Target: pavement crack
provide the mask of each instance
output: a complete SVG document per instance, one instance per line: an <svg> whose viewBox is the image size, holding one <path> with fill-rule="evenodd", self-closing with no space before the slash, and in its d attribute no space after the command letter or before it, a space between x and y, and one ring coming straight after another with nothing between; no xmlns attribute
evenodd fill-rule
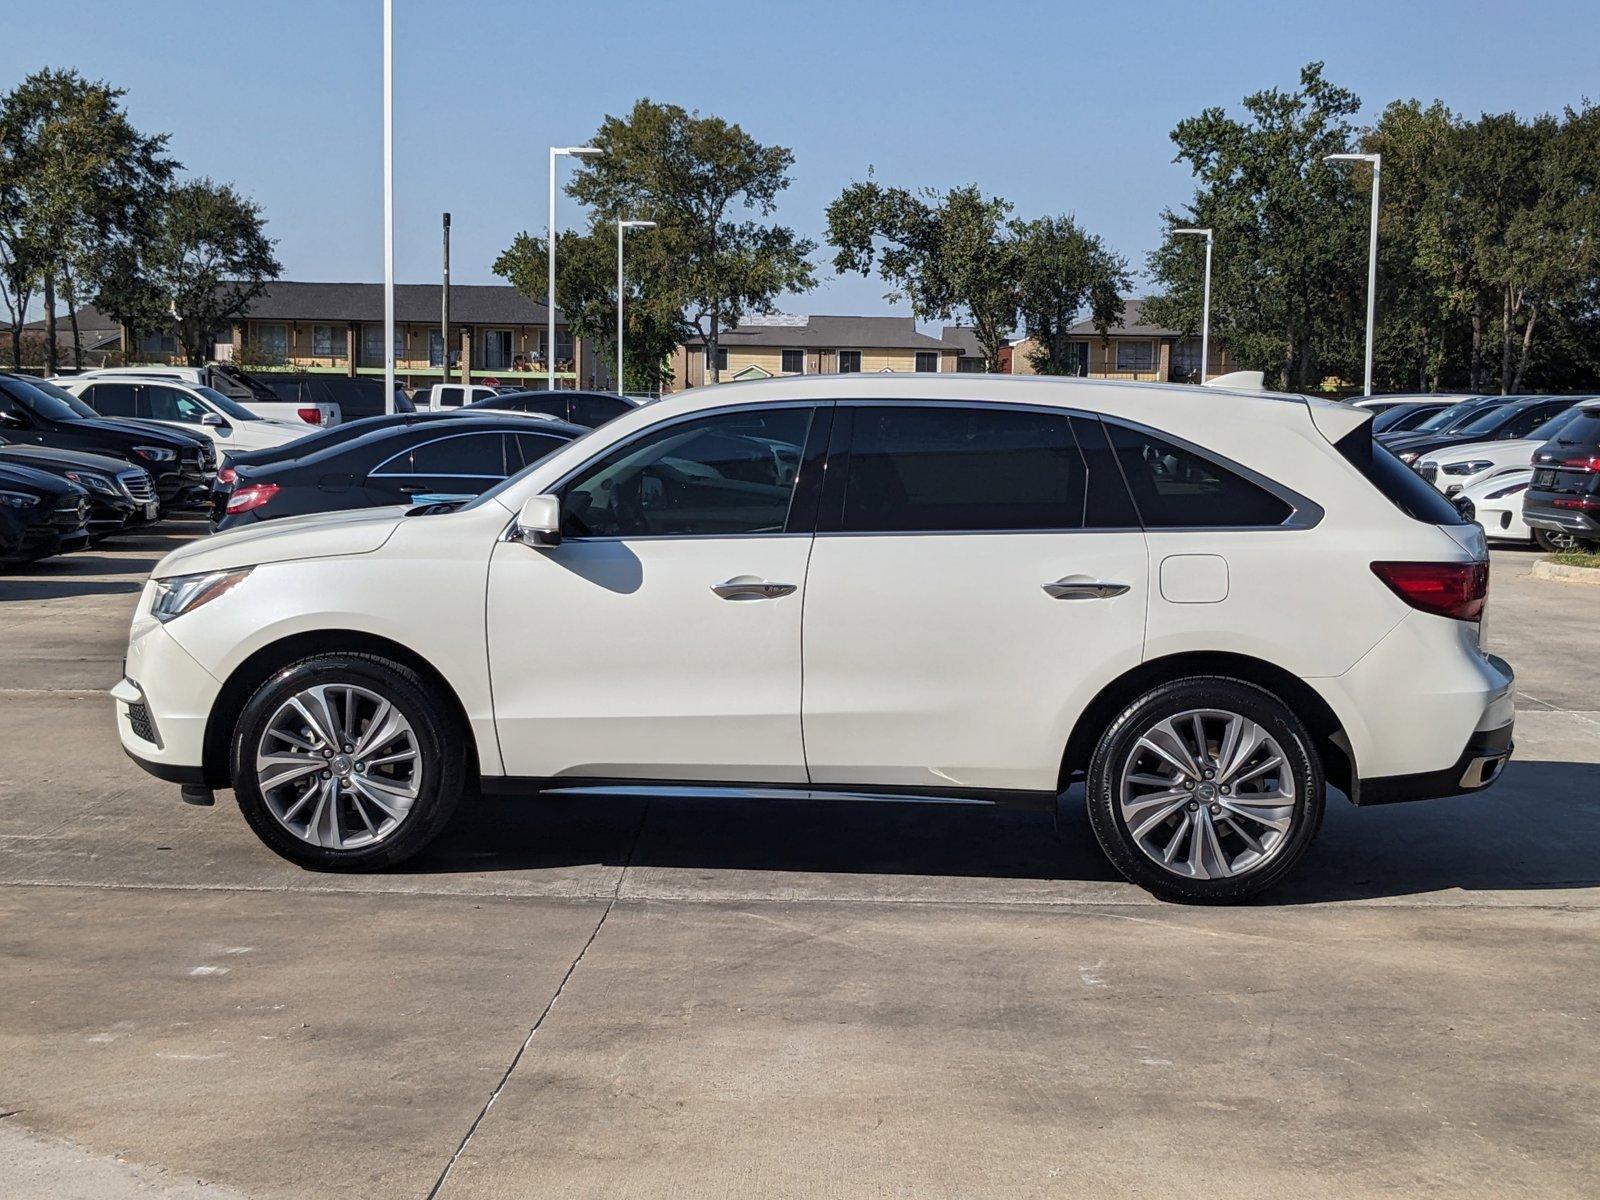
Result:
<svg viewBox="0 0 1600 1200"><path fill-rule="evenodd" d="M620 896L627 871L632 863L642 836L650 805L648 798L642 806L639 821L610 897L595 926L566 970L550 998L534 1022L483 1106L473 1119L457 1147L424 1199L435 1200L441 1194L450 1174L470 1144L478 1129L501 1094L531 1045L535 1036L563 993L568 983L598 937Z"/></svg>

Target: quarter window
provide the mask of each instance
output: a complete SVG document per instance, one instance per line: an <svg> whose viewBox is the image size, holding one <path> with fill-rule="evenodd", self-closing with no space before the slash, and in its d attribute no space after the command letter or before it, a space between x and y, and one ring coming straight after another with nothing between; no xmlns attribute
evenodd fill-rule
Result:
<svg viewBox="0 0 1600 1200"><path fill-rule="evenodd" d="M418 475L502 479L507 476L503 435L499 433L480 433L467 435L455 435L426 442L392 457L372 472L372 476Z"/></svg>
<svg viewBox="0 0 1600 1200"><path fill-rule="evenodd" d="M887 406L856 408L843 503L841 529L852 532L987 531L1077 529L1086 525L1087 467L1068 415L997 408Z"/></svg>
<svg viewBox="0 0 1600 1200"><path fill-rule="evenodd" d="M644 436L607 455L566 487L562 503L564 531L571 536L616 537L779 533L784 530L813 411L809 408L777 408L754 412L728 413L677 423Z"/></svg>
<svg viewBox="0 0 1600 1200"><path fill-rule="evenodd" d="M1293 514L1292 506L1274 494L1193 451L1178 446L1147 431L1109 422L1105 425L1145 528L1252 527L1280 525Z"/></svg>

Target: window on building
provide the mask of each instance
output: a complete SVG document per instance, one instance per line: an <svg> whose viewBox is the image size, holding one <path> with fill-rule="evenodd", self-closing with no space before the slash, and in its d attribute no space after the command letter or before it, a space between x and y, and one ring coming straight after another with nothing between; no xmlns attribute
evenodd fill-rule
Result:
<svg viewBox="0 0 1600 1200"><path fill-rule="evenodd" d="M1145 430L1108 422L1104 423L1146 528L1280 526L1293 512L1292 506L1277 496L1190 449L1181 448Z"/></svg>
<svg viewBox="0 0 1600 1200"><path fill-rule="evenodd" d="M444 341L442 331L438 329L431 329L429 333L428 348L428 360L430 367L439 367L443 365L444 359Z"/></svg>
<svg viewBox="0 0 1600 1200"><path fill-rule="evenodd" d="M513 350L513 335L509 329L492 329L481 332L481 350L482 360L479 365L486 370L509 370L512 364Z"/></svg>
<svg viewBox="0 0 1600 1200"><path fill-rule="evenodd" d="M138 343L137 350L141 355L150 356L164 356L176 354L178 349L176 336L172 334L159 334L142 337Z"/></svg>
<svg viewBox="0 0 1600 1200"><path fill-rule="evenodd" d="M1147 340L1129 340L1119 339L1116 343L1115 361L1117 371L1135 373L1152 371L1154 367L1154 344Z"/></svg>
<svg viewBox="0 0 1600 1200"><path fill-rule="evenodd" d="M313 326L313 339L312 352L314 357L342 357L346 349L345 330L342 326L319 324Z"/></svg>
<svg viewBox="0 0 1600 1200"><path fill-rule="evenodd" d="M255 325L256 344L261 354L271 362L281 362L288 358L288 335L287 326L283 324L264 323Z"/></svg>
<svg viewBox="0 0 1600 1200"><path fill-rule="evenodd" d="M726 371L728 367L728 348L719 346L716 351L715 366L718 371ZM709 370L712 365L712 357L708 346L706 353L706 365Z"/></svg>
<svg viewBox="0 0 1600 1200"><path fill-rule="evenodd" d="M958 373L984 373L985 361L982 357L968 356L958 358L957 369Z"/></svg>
<svg viewBox="0 0 1600 1200"><path fill-rule="evenodd" d="M938 369L938 353L931 351L920 351L915 354L915 371L919 373L936 373Z"/></svg>
<svg viewBox="0 0 1600 1200"><path fill-rule="evenodd" d="M856 373L861 371L861 352L856 350L839 350L838 355L838 373Z"/></svg>
<svg viewBox="0 0 1600 1200"><path fill-rule="evenodd" d="M1179 380L1186 380L1192 378L1198 378L1201 366L1201 346L1199 341L1194 339L1183 339L1175 344L1173 355L1173 378Z"/></svg>
<svg viewBox="0 0 1600 1200"><path fill-rule="evenodd" d="M385 361L383 346L384 325L380 324L368 324L363 326L362 335L362 357L364 365L373 366L383 366ZM395 331L394 352L396 360L404 358L404 335L402 329L397 326Z"/></svg>
<svg viewBox="0 0 1600 1200"><path fill-rule="evenodd" d="M782 354L781 368L784 373L791 374L804 374L804 351L799 349L783 349Z"/></svg>

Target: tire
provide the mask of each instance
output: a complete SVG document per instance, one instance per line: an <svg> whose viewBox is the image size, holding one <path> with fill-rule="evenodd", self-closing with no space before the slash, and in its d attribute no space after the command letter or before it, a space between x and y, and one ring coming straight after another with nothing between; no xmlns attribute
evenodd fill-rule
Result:
<svg viewBox="0 0 1600 1200"><path fill-rule="evenodd" d="M1548 553L1560 553L1582 548L1582 542L1572 534L1548 530L1541 528L1536 528L1531 531L1538 548Z"/></svg>
<svg viewBox="0 0 1600 1200"><path fill-rule="evenodd" d="M1163 900L1212 904L1235 903L1257 895L1287 876L1303 857L1320 828L1324 807L1324 773L1311 735L1291 708L1271 692L1240 679L1210 676L1167 682L1137 697L1120 712L1100 737L1087 772L1087 808L1096 837L1111 863L1127 878ZM1188 753L1172 745L1173 736L1180 738ZM1204 739L1205 757L1192 752Z"/></svg>
<svg viewBox="0 0 1600 1200"><path fill-rule="evenodd" d="M233 732L231 763L235 794L244 817L263 842L282 857L313 870L358 871L388 867L408 859L430 844L449 822L467 783L466 730L460 729L444 696L407 666L369 654L337 653L312 656L275 672L246 702ZM341 744L329 748L327 733Z"/></svg>

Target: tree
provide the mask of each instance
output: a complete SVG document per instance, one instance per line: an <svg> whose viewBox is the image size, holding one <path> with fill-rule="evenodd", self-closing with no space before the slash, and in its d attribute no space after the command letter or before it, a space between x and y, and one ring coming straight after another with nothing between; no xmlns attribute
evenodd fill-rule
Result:
<svg viewBox="0 0 1600 1200"><path fill-rule="evenodd" d="M1018 304L1025 333L1036 345L1030 353L1030 364L1038 374L1066 375L1076 373L1077 363L1069 354L1068 331L1085 311L1103 338L1111 324L1121 324L1124 307L1122 295L1132 284L1125 258L1106 247L1100 238L1081 229L1072 217L1064 216L1012 223L1019 259Z"/></svg>
<svg viewBox="0 0 1600 1200"><path fill-rule="evenodd" d="M1244 99L1245 119L1234 119L1218 106L1180 122L1171 135L1178 151L1175 161L1188 162L1199 183L1194 198L1183 212L1164 211L1167 238L1150 257L1150 271L1165 288L1146 308L1152 320L1184 329L1198 329L1202 288L1200 255L1170 232L1179 226L1209 226L1215 230L1212 299L1213 330L1243 367L1262 369L1279 386L1294 389L1318 387L1329 372L1353 377L1359 370L1364 323L1367 199L1352 170L1323 163L1324 155L1350 149L1359 99L1323 78L1321 62L1303 67L1297 91L1265 90Z"/></svg>
<svg viewBox="0 0 1600 1200"><path fill-rule="evenodd" d="M615 382L619 389L638 392L660 392L671 380L670 354L692 331L665 279L672 265L664 260L652 232L629 240L626 258L627 273L625 303L624 379ZM596 221L587 234L565 231L558 236L556 301L575 336L593 343L614 362L616 331L616 255L615 226ZM522 232L497 259L492 269L524 294L542 300L547 283L546 240Z"/></svg>
<svg viewBox="0 0 1600 1200"><path fill-rule="evenodd" d="M0 220L7 302L12 307L14 355L18 347L23 304L15 303L37 283L44 293L47 371L57 370L55 294L62 287L71 305L76 303L85 272L108 255L110 246L130 240L138 220L177 166L165 155L166 135L147 137L134 128L120 104L125 91L85 79L75 71L45 70L33 73L0 100ZM82 365L74 308L73 317L75 360Z"/></svg>
<svg viewBox="0 0 1600 1200"><path fill-rule="evenodd" d="M146 308L154 295L162 298L175 316L180 343L190 366L203 365L209 355L211 334L230 320L243 314L282 269L273 252L274 242L265 235L260 206L228 186L203 178L169 188L158 204L135 270L119 282L136 305Z"/></svg>
<svg viewBox="0 0 1600 1200"><path fill-rule="evenodd" d="M706 343L713 382L717 380L716 353L722 329L736 325L745 312L772 312L777 296L814 287L814 269L806 259L815 246L789 228L760 222L774 213L778 194L788 187L793 155L787 148L761 145L737 124L641 98L626 117L607 116L591 141L604 155L584 162L566 189L569 195L592 208L597 222L605 225L619 217L655 220L659 227L649 234L650 250L661 261L649 294L674 310ZM543 287L528 294L543 297Z"/></svg>
<svg viewBox="0 0 1600 1200"><path fill-rule="evenodd" d="M1017 320L1019 274L1014 232L1007 220L1013 206L1001 198L984 196L976 184L956 188L944 194L928 187L917 191L880 185L870 174L867 180L848 185L826 210L828 242L835 247L834 269L868 275L875 269L892 287L885 299L908 302L918 321L961 319L971 325L991 373L1000 370L1000 351Z"/></svg>

